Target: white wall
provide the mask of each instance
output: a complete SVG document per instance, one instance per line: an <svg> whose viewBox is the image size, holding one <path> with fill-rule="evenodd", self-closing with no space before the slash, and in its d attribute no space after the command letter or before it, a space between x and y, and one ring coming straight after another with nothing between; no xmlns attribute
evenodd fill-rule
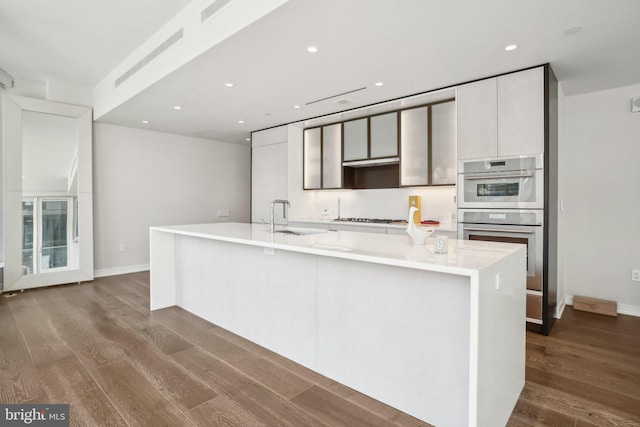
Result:
<svg viewBox="0 0 640 427"><path fill-rule="evenodd" d="M95 266L97 276L121 273L149 268L149 226L226 221L249 222L250 176L250 146L232 144L99 123L94 123L94 220ZM230 218L220 218L216 216L218 209L230 209ZM119 245L126 244L126 253L119 252Z"/></svg>
<svg viewBox="0 0 640 427"><path fill-rule="evenodd" d="M640 315L640 282L631 282L631 268L640 269L640 113L631 113L631 97L640 96L640 84L611 90L564 97L560 105L561 120L559 153L560 197L564 203L564 211L560 212L559 227L561 254L558 272L569 304L576 295L615 300L621 313Z"/></svg>

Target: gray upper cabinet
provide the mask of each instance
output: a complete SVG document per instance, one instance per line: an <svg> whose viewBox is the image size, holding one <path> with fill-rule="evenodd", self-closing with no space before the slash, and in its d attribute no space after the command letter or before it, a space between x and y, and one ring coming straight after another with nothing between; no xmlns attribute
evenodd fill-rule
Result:
<svg viewBox="0 0 640 427"><path fill-rule="evenodd" d="M378 158L398 156L398 112L394 112L370 117L370 158L374 159Z"/></svg>
<svg viewBox="0 0 640 427"><path fill-rule="evenodd" d="M343 153L343 157L344 161L348 161L363 160L368 158L368 119L366 118L348 121L343 123L344 130Z"/></svg>
<svg viewBox="0 0 640 427"><path fill-rule="evenodd" d="M544 66L496 77L458 86L457 93L457 123L458 159L466 159L541 153L544 151Z"/></svg>

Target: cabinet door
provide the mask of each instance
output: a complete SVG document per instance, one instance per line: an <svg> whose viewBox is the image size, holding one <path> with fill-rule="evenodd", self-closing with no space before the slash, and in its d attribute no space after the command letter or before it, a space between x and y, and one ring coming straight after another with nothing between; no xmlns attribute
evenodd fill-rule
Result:
<svg viewBox="0 0 640 427"><path fill-rule="evenodd" d="M304 130L304 137L303 148L304 152L303 157L304 157L303 164L304 168L303 175L303 185L304 189L321 189L321 128L313 128Z"/></svg>
<svg viewBox="0 0 640 427"><path fill-rule="evenodd" d="M368 119L366 118L344 122L343 161L363 160L368 158Z"/></svg>
<svg viewBox="0 0 640 427"><path fill-rule="evenodd" d="M335 188L341 188L342 184L342 131L342 124L338 123L333 125L323 127L322 134L322 188L328 189Z"/></svg>
<svg viewBox="0 0 640 427"><path fill-rule="evenodd" d="M457 107L457 154L459 159L468 159L497 156L497 85L496 78L491 78L458 86L456 99Z"/></svg>
<svg viewBox="0 0 640 427"><path fill-rule="evenodd" d="M429 157L428 147L429 143L429 107L422 107L401 111L401 135L400 142L401 146L400 175L400 186L428 185L429 181L428 173Z"/></svg>
<svg viewBox="0 0 640 427"><path fill-rule="evenodd" d="M431 106L431 160L432 164L431 171L431 184L436 185L455 184L457 175L456 154L456 127L455 102L447 102Z"/></svg>
<svg viewBox="0 0 640 427"><path fill-rule="evenodd" d="M397 112L394 112L370 117L370 158L374 159L376 158L393 157L398 155L398 116Z"/></svg>
<svg viewBox="0 0 640 427"><path fill-rule="evenodd" d="M269 221L270 213L270 202L275 199L288 199L288 144L286 141L280 143L256 147L252 149L252 165L251 218L252 222L260 223L262 220ZM276 209L277 221L281 223L281 209Z"/></svg>
<svg viewBox="0 0 640 427"><path fill-rule="evenodd" d="M528 70L497 77L498 108L498 155L503 156L544 153L544 71L543 67Z"/></svg>

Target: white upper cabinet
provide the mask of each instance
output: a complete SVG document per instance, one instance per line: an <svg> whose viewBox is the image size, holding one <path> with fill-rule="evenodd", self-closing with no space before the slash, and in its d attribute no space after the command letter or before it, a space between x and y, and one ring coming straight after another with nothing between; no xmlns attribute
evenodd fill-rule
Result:
<svg viewBox="0 0 640 427"><path fill-rule="evenodd" d="M368 158L368 119L366 118L348 121L343 123L344 131L343 161L348 161L363 160Z"/></svg>
<svg viewBox="0 0 640 427"><path fill-rule="evenodd" d="M542 66L534 69L527 70L498 77L497 93L498 121L498 155L505 156L528 154L538 154L544 152L544 70Z"/></svg>
<svg viewBox="0 0 640 427"><path fill-rule="evenodd" d="M497 78L492 78L457 86L457 151L459 159L468 159L484 157L497 157Z"/></svg>
<svg viewBox="0 0 640 427"><path fill-rule="evenodd" d="M524 154L536 154L544 152L544 67L536 68L457 86L457 125L458 159L466 159L509 156Z"/></svg>
<svg viewBox="0 0 640 427"><path fill-rule="evenodd" d="M398 112L394 112L370 117L370 158L374 159L378 158L398 156Z"/></svg>

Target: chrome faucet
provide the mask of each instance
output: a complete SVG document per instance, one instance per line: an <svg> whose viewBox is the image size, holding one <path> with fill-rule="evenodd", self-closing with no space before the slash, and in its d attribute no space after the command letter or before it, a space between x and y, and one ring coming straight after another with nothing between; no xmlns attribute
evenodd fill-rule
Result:
<svg viewBox="0 0 640 427"><path fill-rule="evenodd" d="M276 204L282 204L283 214L283 218L287 219L286 211L287 207L290 207L290 202L287 200L276 199L271 202L270 207L270 221L269 228L272 233L275 231L275 221L274 208Z"/></svg>

